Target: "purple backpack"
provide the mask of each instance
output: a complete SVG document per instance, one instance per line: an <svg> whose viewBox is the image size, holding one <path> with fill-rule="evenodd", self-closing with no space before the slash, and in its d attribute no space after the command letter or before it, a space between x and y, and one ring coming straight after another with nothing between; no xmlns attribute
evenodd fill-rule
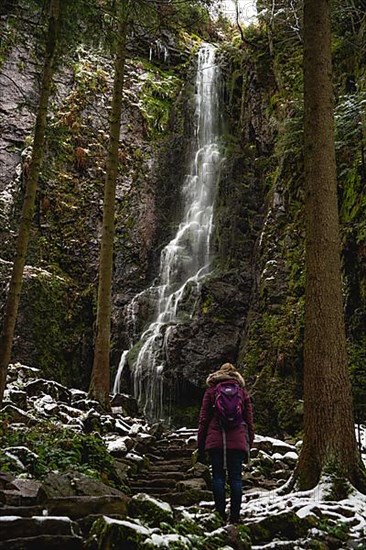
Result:
<svg viewBox="0 0 366 550"><path fill-rule="evenodd" d="M232 383L225 382L217 384L215 388L215 407L216 413L223 428L228 429L239 426L243 421L243 401L241 387L239 384L233 381Z"/></svg>

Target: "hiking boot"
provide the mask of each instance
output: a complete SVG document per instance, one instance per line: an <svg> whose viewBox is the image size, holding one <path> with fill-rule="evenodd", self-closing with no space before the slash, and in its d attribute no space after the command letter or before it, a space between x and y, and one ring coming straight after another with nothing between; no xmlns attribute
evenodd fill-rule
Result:
<svg viewBox="0 0 366 550"><path fill-rule="evenodd" d="M240 521L239 517L233 517L231 515L228 521L228 524L234 525L238 525L240 522Z"/></svg>

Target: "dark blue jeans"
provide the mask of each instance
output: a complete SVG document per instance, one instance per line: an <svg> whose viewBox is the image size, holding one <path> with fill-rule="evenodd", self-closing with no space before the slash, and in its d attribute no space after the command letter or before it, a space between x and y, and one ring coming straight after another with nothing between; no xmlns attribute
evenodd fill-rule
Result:
<svg viewBox="0 0 366 550"><path fill-rule="evenodd" d="M230 488L230 520L238 523L239 519L242 495L242 478L241 480L242 467L245 456L245 451L227 449L227 462L228 480ZM216 511L225 519L225 512L226 500L225 489L226 473L224 469L223 449L209 449L209 454L212 466L212 486Z"/></svg>

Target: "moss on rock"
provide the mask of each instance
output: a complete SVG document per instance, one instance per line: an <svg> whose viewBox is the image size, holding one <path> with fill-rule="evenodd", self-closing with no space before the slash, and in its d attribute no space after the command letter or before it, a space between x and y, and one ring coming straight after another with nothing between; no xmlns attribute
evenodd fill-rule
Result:
<svg viewBox="0 0 366 550"><path fill-rule="evenodd" d="M138 523L126 520L113 520L107 517L101 517L93 525L90 531L89 537L85 546L87 550L104 549L119 549L138 550L142 548L145 540L149 537L151 530Z"/></svg>
<svg viewBox="0 0 366 550"><path fill-rule="evenodd" d="M251 524L248 526L250 531L250 536L254 544L258 542L271 542L274 538L282 536L288 540L294 540L306 536L309 530L317 525L317 520L311 516L304 518L299 518L295 512L285 512L285 513L269 516L257 523Z"/></svg>
<svg viewBox="0 0 366 550"><path fill-rule="evenodd" d="M149 496L143 493L140 493L132 497L129 504L129 514L133 517L140 517L148 526L158 526L162 522L173 524L173 511L169 504Z"/></svg>
<svg viewBox="0 0 366 550"><path fill-rule="evenodd" d="M24 281L18 321L20 339L15 342L13 354L19 361L27 363L31 362L40 369L44 377L56 380L66 385L77 387L86 387L91 367L92 345L93 294L87 289L82 293L71 283L69 279L43 270L31 269L26 271ZM80 371L80 364L84 364L84 370Z"/></svg>

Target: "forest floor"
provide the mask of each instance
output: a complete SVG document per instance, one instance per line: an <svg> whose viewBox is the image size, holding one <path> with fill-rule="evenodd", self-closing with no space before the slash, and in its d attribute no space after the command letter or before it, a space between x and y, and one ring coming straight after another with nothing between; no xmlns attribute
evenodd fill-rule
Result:
<svg viewBox="0 0 366 550"><path fill-rule="evenodd" d="M344 500L332 500L329 479L324 479L314 490L303 492L286 490L296 463L301 442L293 442L257 435L251 459L243 474L243 495L240 526L225 525L215 513L209 481L209 469L195 462L196 430L183 428L172 432L160 424L151 425L145 419L133 414L136 405L130 396L120 396L119 404L107 415L83 391L67 388L55 382L40 378L38 369L17 364L10 368L5 400L1 413L0 436L2 447L0 458L0 548L31 548L37 538L39 548L63 548L67 539L70 548L104 548L123 540L132 544L131 548L161 548L202 550L219 549L308 549L319 550L351 548L361 550L366 549L366 496L354 490ZM366 456L366 426L362 426L359 434L364 460ZM65 534L65 521L70 522L69 531ZM159 487L161 479L165 479L166 488Z"/></svg>

